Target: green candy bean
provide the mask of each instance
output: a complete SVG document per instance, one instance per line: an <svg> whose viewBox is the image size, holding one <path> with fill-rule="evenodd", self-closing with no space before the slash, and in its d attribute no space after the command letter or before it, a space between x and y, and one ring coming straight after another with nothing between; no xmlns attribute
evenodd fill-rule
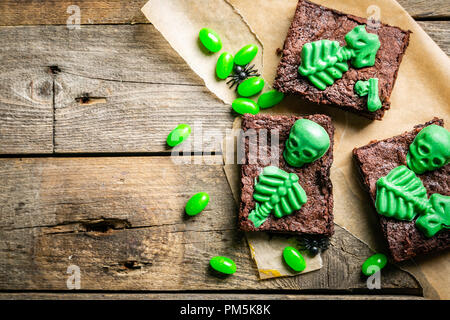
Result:
<svg viewBox="0 0 450 320"><path fill-rule="evenodd" d="M288 266L294 270L294 271L299 272L303 271L306 267L306 263L303 257L298 250L293 247L287 246L283 251L283 257Z"/></svg>
<svg viewBox="0 0 450 320"><path fill-rule="evenodd" d="M233 69L234 64L233 60L233 56L229 53L225 52L220 55L220 56L217 61L216 68L216 74L219 79L226 79L231 73Z"/></svg>
<svg viewBox="0 0 450 320"><path fill-rule="evenodd" d="M199 37L200 41L206 49L214 53L220 51L222 47L222 43L220 38L218 34L213 30L208 28L202 28L199 33Z"/></svg>
<svg viewBox="0 0 450 320"><path fill-rule="evenodd" d="M361 268L364 275L369 276L373 275L375 273L383 268L384 268L387 263L387 258L384 254L378 253L368 258L363 264Z"/></svg>
<svg viewBox="0 0 450 320"><path fill-rule="evenodd" d="M283 93L273 89L262 94L258 99L258 104L261 109L269 108L274 106L282 101L284 97Z"/></svg>
<svg viewBox="0 0 450 320"><path fill-rule="evenodd" d="M190 135L191 131L191 127L187 124L179 124L176 128L171 131L167 137L167 144L171 147L173 147L181 143Z"/></svg>
<svg viewBox="0 0 450 320"><path fill-rule="evenodd" d="M259 111L259 107L256 102L250 99L246 98L238 98L233 101L232 106L233 110L238 113L241 114L249 113L252 114L257 114Z"/></svg>
<svg viewBox="0 0 450 320"><path fill-rule="evenodd" d="M210 259L210 264L213 269L219 272L226 274L232 274L236 272L236 266L234 262L234 261L229 258L222 256L217 256Z"/></svg>
<svg viewBox="0 0 450 320"><path fill-rule="evenodd" d="M254 44L250 44L245 46L238 51L235 56L235 64L240 65L242 66L247 64L252 61L255 57L258 51L258 47Z"/></svg>
<svg viewBox="0 0 450 320"><path fill-rule="evenodd" d="M245 97L249 97L254 95L258 93L263 89L264 85L264 79L260 77L253 77L245 80L239 85L237 91L239 95Z"/></svg>
<svg viewBox="0 0 450 320"><path fill-rule="evenodd" d="M186 204L185 209L186 214L190 216L192 216L196 215L205 209L208 204L210 199L209 195L205 192L199 192L191 197Z"/></svg>

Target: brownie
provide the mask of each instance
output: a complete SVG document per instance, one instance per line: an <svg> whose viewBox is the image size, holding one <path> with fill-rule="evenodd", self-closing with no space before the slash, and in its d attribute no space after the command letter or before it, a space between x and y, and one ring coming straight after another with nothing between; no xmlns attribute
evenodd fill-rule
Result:
<svg viewBox="0 0 450 320"><path fill-rule="evenodd" d="M369 192L375 209L376 189L376 183L378 179L386 175L394 168L401 165L406 165L406 156L410 145L420 130L428 125L433 124L443 126L443 120L436 118L422 125L415 126L413 130L391 138L379 141L372 142L365 146L353 150L354 159L362 177L362 182ZM431 238L427 238L415 225L415 220L411 221L401 221L396 219L383 216L377 213L385 239L394 260L401 261L409 259L417 255L446 249L450 247L450 230L444 229ZM428 198L434 193L450 196L450 164L436 170L417 175L422 181L427 191Z"/></svg>
<svg viewBox="0 0 450 320"><path fill-rule="evenodd" d="M277 74L274 83L274 88L284 93L302 95L305 99L318 104L328 104L357 114L372 119L380 120L383 116L385 111L391 107L389 99L396 79L401 61L409 42L410 31L404 31L399 28L380 23L378 29L371 29L366 25L367 32L377 34L382 45L377 52L375 66L356 69L349 63L349 70L343 74L342 78L335 81L334 84L321 91L311 84L307 78L300 75L298 69L301 63L301 51L304 43L325 39L338 41L341 46L345 45L345 35L358 25L368 24L366 19L342 13L304 0L300 0L299 2L282 51L282 57L277 70ZM368 111L367 104L367 96L361 97L354 92L354 85L359 80L367 80L371 78L379 78L379 96L383 106L375 112Z"/></svg>
<svg viewBox="0 0 450 320"><path fill-rule="evenodd" d="M247 114L243 116L242 125L243 133L241 139L242 156L241 160L241 198L238 223L241 230L246 231L267 231L287 233L323 235L330 236L334 233L333 216L333 205L332 184L330 178L330 170L333 159L333 147L334 127L329 116L318 114L304 117L292 116L251 115ZM271 213L265 222L258 229L248 218L249 213L255 208L255 201L253 197L255 180L267 165L274 165L287 172L297 174L299 178L299 183L306 192L308 199L301 209L281 218L277 218ZM283 152L291 129L295 121L303 118L308 119L321 125L326 131L331 139L330 147L323 157L300 168L293 167L286 163L283 156ZM255 154L248 151L258 147L256 141L260 141L260 135L263 142L267 140L267 146L262 153ZM279 141L276 150L272 150L272 142L271 137L278 129ZM278 157L278 163L274 164L267 161L271 157ZM249 138L250 131L257 139ZM267 138L262 134L267 129Z"/></svg>

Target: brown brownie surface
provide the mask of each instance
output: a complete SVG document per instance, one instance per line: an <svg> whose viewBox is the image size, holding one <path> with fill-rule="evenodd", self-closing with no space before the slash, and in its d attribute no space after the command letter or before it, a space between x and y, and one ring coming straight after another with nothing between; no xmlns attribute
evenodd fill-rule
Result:
<svg viewBox="0 0 450 320"><path fill-rule="evenodd" d="M243 155L245 159L241 167L241 199L238 224L241 230L248 231L267 231L304 234L333 235L333 207L332 184L330 178L330 170L333 159L333 145L334 129L330 117L323 115L313 115L305 117L287 116L253 115L247 114L243 116L242 127L244 133L253 128L259 138L261 129L268 129L267 155L271 157L273 152L277 152L279 159L279 168L290 173L296 173L299 177L299 183L306 192L308 199L301 209L281 218L277 218L271 213L268 218L259 228L255 228L253 224L248 218L249 213L255 208L255 201L253 197L255 179L261 173L263 168L270 165L264 156L249 154L256 142L244 134L242 139L244 151ZM309 119L321 125L329 134L331 142L330 148L323 157L309 164L305 164L302 168L295 168L286 163L282 154L292 126L296 120L303 118ZM270 134L271 130L279 130L279 144L277 150L271 150ZM254 158L253 164L249 163L249 156Z"/></svg>
<svg viewBox="0 0 450 320"><path fill-rule="evenodd" d="M380 24L378 29L370 29L366 26L368 32L377 34L382 45L376 54L375 66L356 69L349 63L349 70L339 79L322 91L313 86L306 77L302 77L298 72L301 61L301 50L305 43L323 39L335 40L340 42L341 47L345 45L345 35L358 25L367 24L367 20L362 18L346 14L314 4L304 0L299 0L295 15L287 35L284 45L282 58L278 67L274 84L274 88L285 93L298 94L315 103L322 104L330 104L345 110L354 112L368 118L380 120L383 116L385 111L390 108L389 100L403 55L408 45L410 31L404 31L398 28L384 24ZM374 112L369 112L367 108L367 96L361 97L354 92L354 85L359 80L367 80L371 78L379 78L379 96L382 103L382 108Z"/></svg>
<svg viewBox="0 0 450 320"><path fill-rule="evenodd" d="M360 148L355 148L353 151L354 158L361 174L363 183L368 190L373 201L373 205L375 204L376 194L376 183L378 179L386 175L394 168L400 165L406 165L406 156L410 145L420 130L426 126L432 124L443 126L443 120L435 118L433 120L423 125L414 126L414 130L392 138L371 143ZM377 214L381 224L382 230L393 258L397 261L401 261L409 259L417 255L445 249L450 247L450 230L445 229L441 231L432 238L427 238L415 225L415 220L411 221L400 221L393 218L388 218ZM418 175L427 190L428 197L435 193L450 196L450 164L441 168L433 171Z"/></svg>

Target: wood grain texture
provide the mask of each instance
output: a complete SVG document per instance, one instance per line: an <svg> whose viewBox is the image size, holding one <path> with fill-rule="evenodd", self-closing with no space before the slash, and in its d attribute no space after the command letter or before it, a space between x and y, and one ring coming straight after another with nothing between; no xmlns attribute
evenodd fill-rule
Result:
<svg viewBox="0 0 450 320"><path fill-rule="evenodd" d="M450 56L450 21L418 21L419 24L425 31L439 46L446 54Z"/></svg>
<svg viewBox="0 0 450 320"><path fill-rule="evenodd" d="M149 23L139 9L148 1L146 0L86 0L82 1L78 0L47 0L44 5L41 1L24 0L20 1L12 0L4 0L0 2L0 25L6 26L27 25L44 25L66 24L73 11L68 11L69 6L74 5L80 7L80 16L82 24L118 24L141 23ZM414 18L445 18L450 16L450 5L448 1L444 0L397 0Z"/></svg>
<svg viewBox="0 0 450 320"><path fill-rule="evenodd" d="M0 29L0 40L1 44L0 52L0 154L21 153L51 153L53 149L53 80L45 68L28 66L26 62L20 60L21 56L13 47L13 42L6 29Z"/></svg>
<svg viewBox="0 0 450 320"><path fill-rule="evenodd" d="M268 294L254 293L165 293L80 293L73 291L69 293L0 293L0 300L203 300L295 300L424 300L423 297L408 295L361 295L357 294L353 295L300 294L292 294L272 293Z"/></svg>
<svg viewBox="0 0 450 320"><path fill-rule="evenodd" d="M237 210L224 174L220 156L203 158L203 164L175 164L170 157L52 158L0 159L0 175L4 181L0 186L0 253L0 290L66 290L67 271L68 265L78 265L81 271L81 289L86 290L250 290L257 289L290 290L323 289L357 293L368 292L365 279L361 276L360 267L365 258L372 254L366 245L338 226L330 247L323 255L324 267L318 271L295 277L259 281L248 248L244 234L236 230ZM403 293L420 295L422 291L416 280L409 274L390 265L382 271L382 289L379 293ZM218 277L208 267L209 258L216 255L224 255L233 259L238 266L238 272L230 277ZM197 216L189 218L182 211L189 196L200 191L207 191L212 198L206 210ZM201 162L199 157L182 157L186 160Z"/></svg>

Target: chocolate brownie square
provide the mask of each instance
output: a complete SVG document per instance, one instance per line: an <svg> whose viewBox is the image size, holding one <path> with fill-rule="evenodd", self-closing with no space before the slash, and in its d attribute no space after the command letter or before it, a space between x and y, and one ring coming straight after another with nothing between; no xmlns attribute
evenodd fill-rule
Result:
<svg viewBox="0 0 450 320"><path fill-rule="evenodd" d="M247 114L243 116L242 125L243 133L241 139L242 155L241 164L241 198L238 223L241 230L246 231L268 231L285 233L308 234L330 236L334 233L333 216L333 205L332 184L330 178L330 170L333 159L333 147L334 127L329 116L319 114L303 117L294 116L256 115ZM276 218L272 213L260 227L255 228L253 222L248 219L249 214L255 207L256 203L253 197L255 181L265 166L274 165L289 173L295 173L299 178L299 183L306 193L308 199L301 209L281 218ZM330 147L323 157L300 168L293 167L286 163L283 156L283 152L291 129L295 121L302 118L311 120L322 126L330 137ZM273 144L274 150L272 150L272 137L278 137L278 144ZM272 164L267 161L271 158L278 159L276 164ZM251 138L251 132L257 139ZM258 149L263 150L255 153Z"/></svg>
<svg viewBox="0 0 450 320"><path fill-rule="evenodd" d="M394 168L401 165L406 165L406 156L409 150L409 146L421 129L431 124L443 126L443 119L434 118L433 120L422 125L415 126L413 130L391 138L379 141L372 142L365 146L353 150L354 159L362 177L362 182L370 194L374 207L376 198L376 183L378 179L386 175ZM387 242L388 247L395 261L401 261L409 259L417 255L446 249L450 247L450 230L444 229L431 238L427 238L415 225L415 219L412 221L402 221L377 214L381 225L382 231ZM450 164L435 170L416 175L422 180L427 192L428 197L434 193L450 196Z"/></svg>
<svg viewBox="0 0 450 320"><path fill-rule="evenodd" d="M410 31L404 31L399 28L380 23L377 29L368 27L366 19L342 13L304 0L300 0L297 7L296 12L285 41L282 56L274 83L274 88L284 93L300 95L312 102L320 104L328 104L357 114L372 119L381 120L386 110L390 108L390 103L389 99L396 79L401 61L409 42ZM374 66L356 69L349 63L349 70L344 73L342 78L337 80L323 91L311 84L307 78L300 75L298 69L301 63L301 52L305 43L325 39L338 41L342 47L346 44L345 35L358 25L366 25L367 32L377 34L381 45L376 55ZM371 78L378 78L379 97L382 103L381 108L373 112L368 111L367 104L367 96L361 97L354 92L355 83L359 80L367 80Z"/></svg>

